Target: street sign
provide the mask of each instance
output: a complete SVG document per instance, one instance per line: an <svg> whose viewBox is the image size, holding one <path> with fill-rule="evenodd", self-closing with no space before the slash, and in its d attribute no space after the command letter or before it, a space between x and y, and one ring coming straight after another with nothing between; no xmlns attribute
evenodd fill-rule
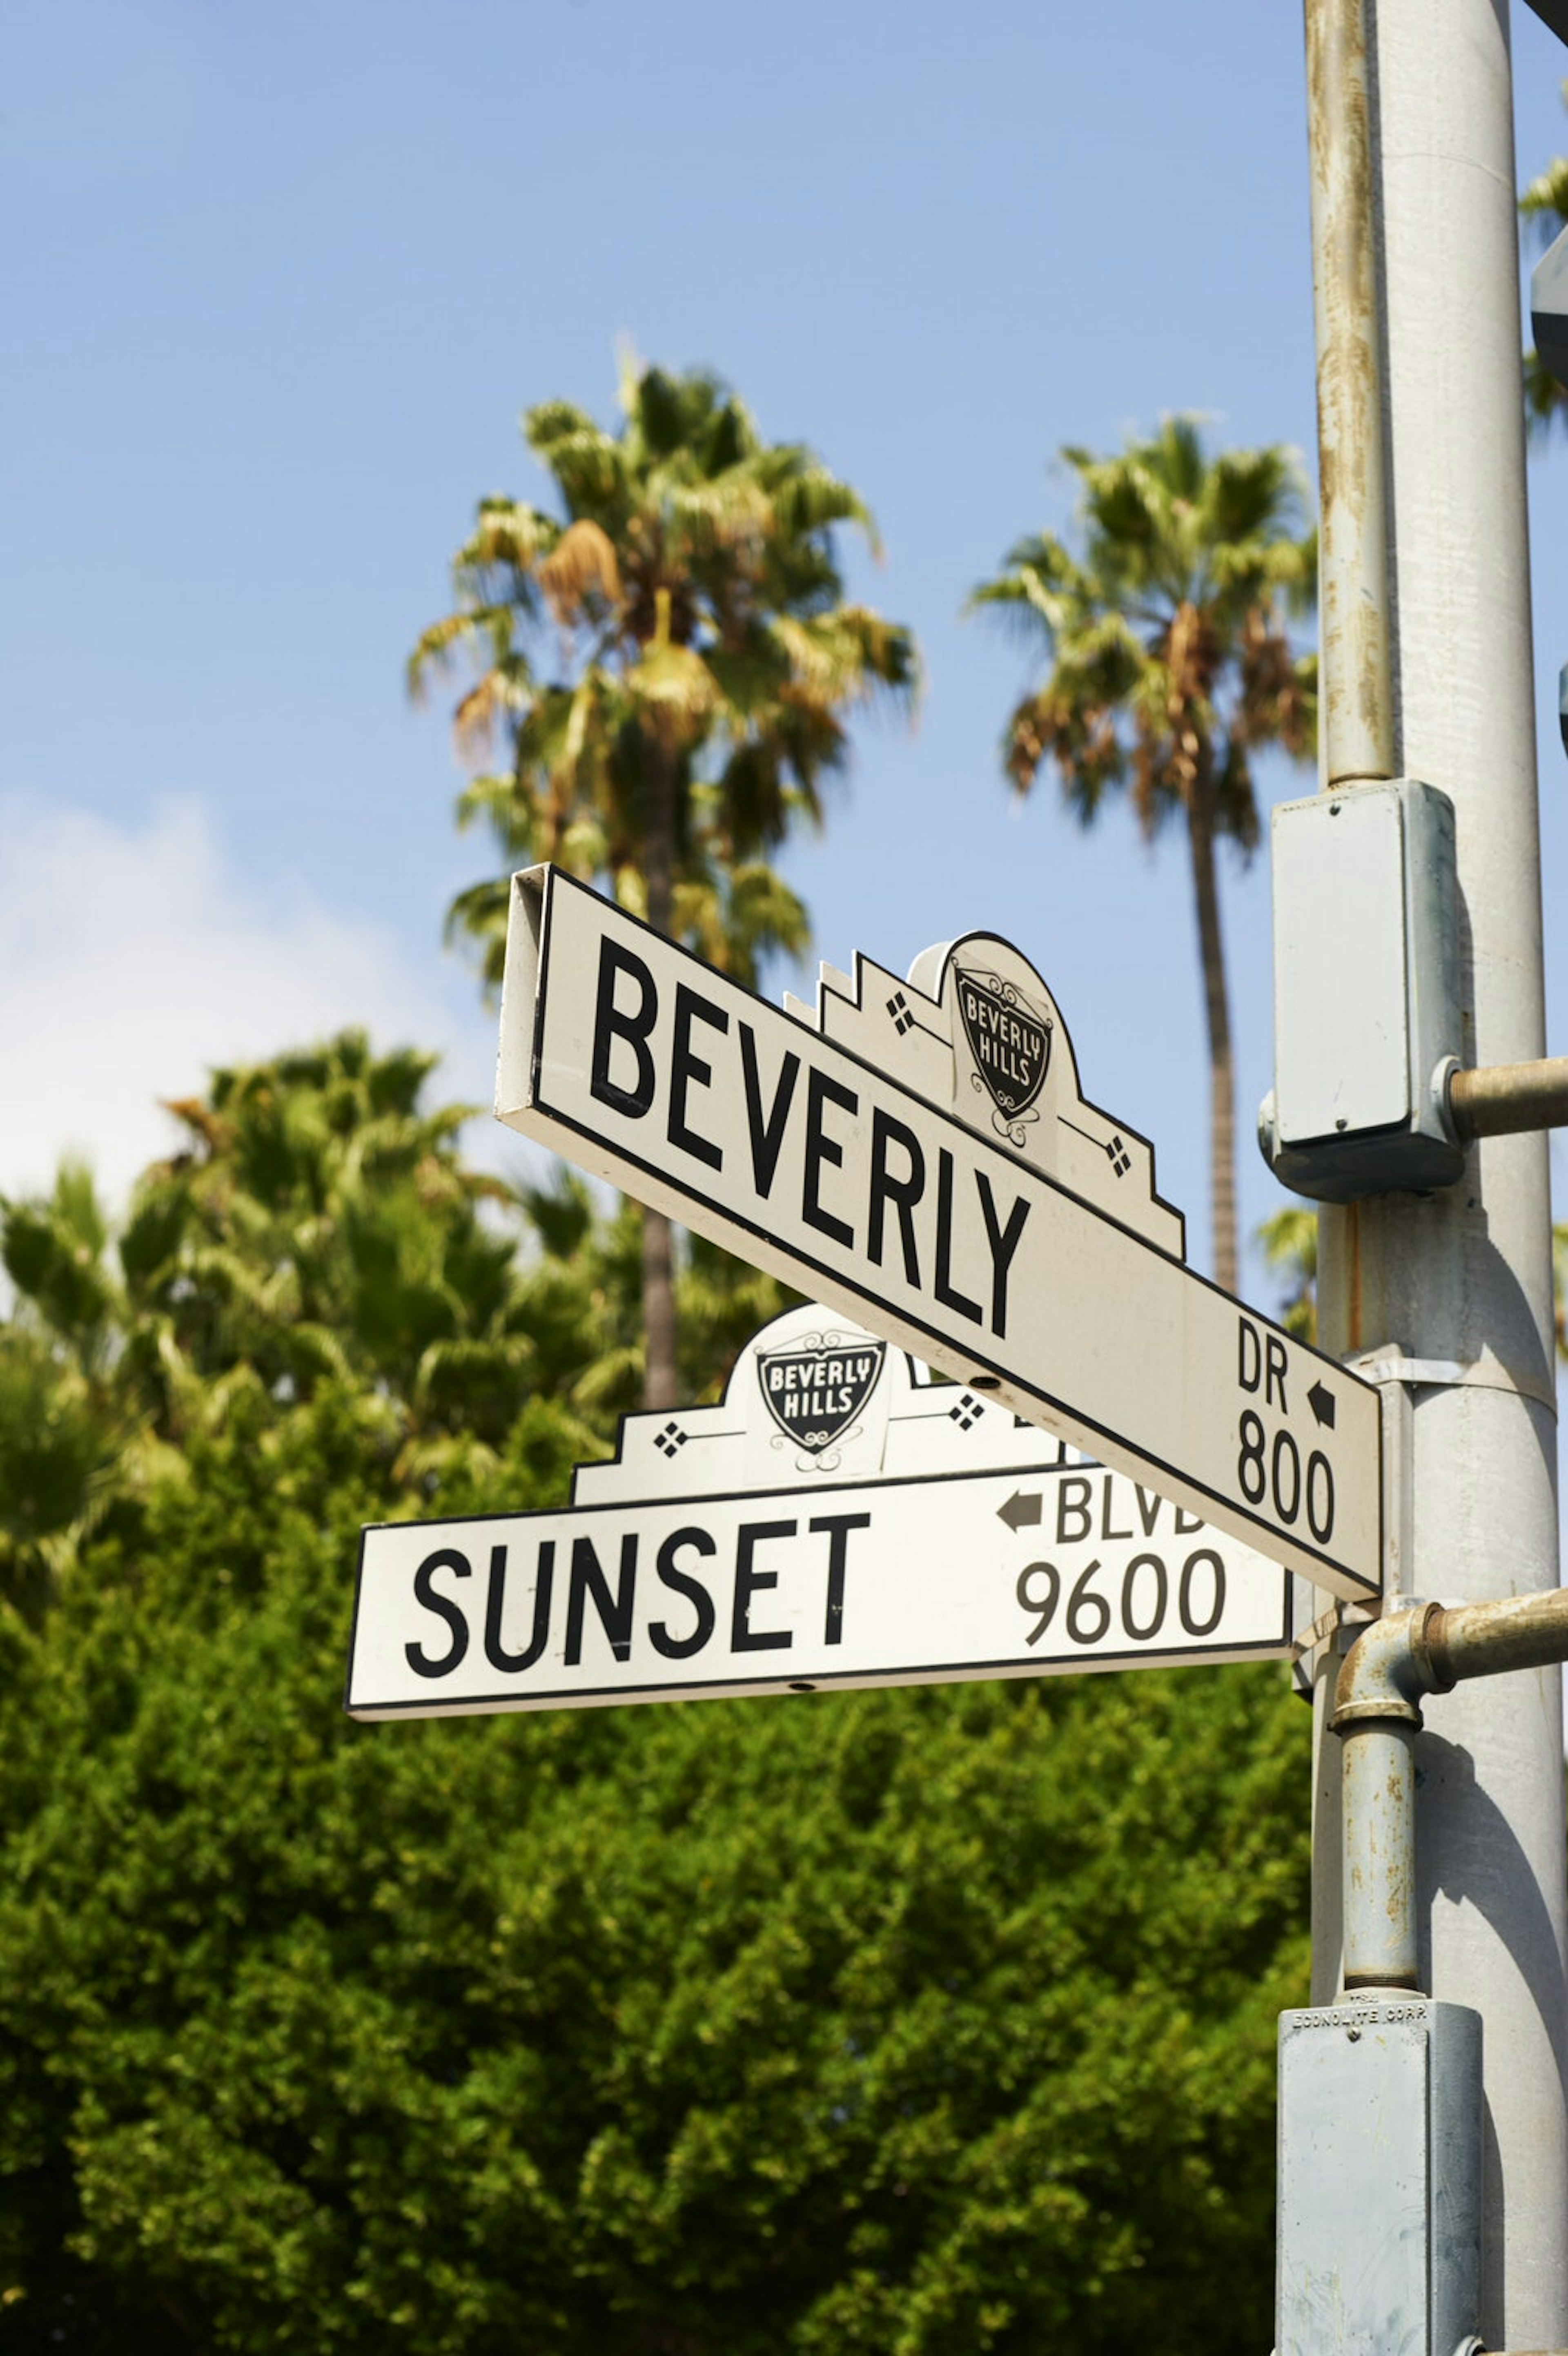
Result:
<svg viewBox="0 0 1568 2356"><path fill-rule="evenodd" d="M719 1405L624 1417L614 1462L577 1467L569 1510L369 1527L363 1533L347 1694L351 1716L381 1719L1017 1676L1289 1655L1289 1580L1284 1569L1122 1475L1075 1459L987 1395L923 1377L905 1354L820 1306L793 1309L747 1344Z"/></svg>
<svg viewBox="0 0 1568 2356"><path fill-rule="evenodd" d="M853 980L825 968L817 1009L771 1006L555 868L533 868L513 880L496 1109L502 1119L1105 1462L1325 1588L1355 1599L1381 1590L1380 1406L1376 1390L1184 1267L1182 1218L1155 1193L1151 1147L1083 1099L1066 1025L1040 976L1009 943L976 933L922 956L906 982L860 956Z"/></svg>
<svg viewBox="0 0 1568 2356"><path fill-rule="evenodd" d="M1568 0L1528 0L1533 11L1549 28L1562 39L1568 42Z"/></svg>

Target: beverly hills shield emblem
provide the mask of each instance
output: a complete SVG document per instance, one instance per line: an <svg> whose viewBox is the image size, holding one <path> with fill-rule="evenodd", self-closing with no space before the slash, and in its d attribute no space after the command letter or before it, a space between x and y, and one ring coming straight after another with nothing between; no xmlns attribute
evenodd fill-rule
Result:
<svg viewBox="0 0 1568 2356"><path fill-rule="evenodd" d="M763 1396L770 1415L786 1440L819 1459L852 1432L874 1389L886 1355L886 1341L829 1332L802 1336L793 1347L757 1353L756 1362Z"/></svg>
<svg viewBox="0 0 1568 2356"><path fill-rule="evenodd" d="M1023 1122L1039 1119L1034 1107L1049 1071L1052 1023L1049 1018L1035 1011L1017 985L993 971L958 967L955 977L958 1011L974 1065L972 1085L989 1093L996 1108L993 1126L1021 1146Z"/></svg>

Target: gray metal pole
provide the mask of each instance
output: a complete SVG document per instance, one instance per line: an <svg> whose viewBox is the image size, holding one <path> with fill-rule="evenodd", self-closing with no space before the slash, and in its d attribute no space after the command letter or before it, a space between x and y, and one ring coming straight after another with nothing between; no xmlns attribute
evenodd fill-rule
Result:
<svg viewBox="0 0 1568 2356"><path fill-rule="evenodd" d="M1382 443L1388 482L1392 747L1397 772L1442 787L1456 812L1467 1064L1490 1066L1537 1059L1543 1052L1539 863L1524 487L1510 79L1505 0L1375 0L1369 79L1372 202L1381 269ZM1481 1137L1461 1183L1429 1200L1391 1196L1322 1214L1320 1305L1324 1344L1341 1354L1390 1348L1424 1376L1397 1387L1392 1462L1409 1462L1408 1494L1394 1497L1401 1589L1456 1604L1556 1586L1555 1430L1546 1141L1523 1135ZM1561 1673L1539 1668L1457 1689L1429 1705L1418 1740L1417 1936L1422 1986L1483 2015L1486 2106L1483 2337L1490 2347L1546 2348L1568 2343L1568 1993ZM1325 1759L1315 1832L1314 1997L1335 1993L1339 1825L1335 1760ZM1332 552L1343 498L1331 434L1348 430L1324 407L1325 545ZM1320 237L1315 241L1318 281L1340 265ZM1317 1690L1321 1727L1337 1661Z"/></svg>

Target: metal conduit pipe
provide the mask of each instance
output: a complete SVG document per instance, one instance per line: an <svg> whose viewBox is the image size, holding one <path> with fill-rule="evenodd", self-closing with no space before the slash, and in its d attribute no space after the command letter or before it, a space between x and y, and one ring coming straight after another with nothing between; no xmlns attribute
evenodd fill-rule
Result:
<svg viewBox="0 0 1568 2356"><path fill-rule="evenodd" d="M1318 606L1322 674L1320 734L1327 787L1395 775L1391 661L1387 465L1383 417L1384 362L1378 289L1367 0L1305 0L1321 502Z"/></svg>
<svg viewBox="0 0 1568 2356"><path fill-rule="evenodd" d="M1454 1070L1447 1083L1447 1106L1454 1130L1462 1140L1525 1132L1568 1125L1568 1058L1550 1058L1474 1070Z"/></svg>
<svg viewBox="0 0 1568 2356"><path fill-rule="evenodd" d="M1347 1992L1381 1988L1412 1990L1419 1987L1415 1887L1414 1746L1424 1695L1445 1693L1463 1680L1568 1660L1568 1588L1449 1608L1435 1602L1415 1605L1372 1623L1347 1655L1339 1673L1330 1727L1343 1740L1342 1839L1344 1985Z"/></svg>

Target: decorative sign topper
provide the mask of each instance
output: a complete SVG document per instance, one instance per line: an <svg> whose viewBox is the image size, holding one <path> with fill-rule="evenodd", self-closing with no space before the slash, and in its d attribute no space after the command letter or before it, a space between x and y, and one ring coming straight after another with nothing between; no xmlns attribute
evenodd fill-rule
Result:
<svg viewBox="0 0 1568 2356"><path fill-rule="evenodd" d="M816 1009L786 992L784 1010L976 1131L1179 1259L1185 1255L1183 1215L1156 1194L1153 1149L1144 1138L1084 1100L1070 1034L1050 990L1023 953L998 937L976 933L922 953L904 981L861 953L852 979L824 963Z"/></svg>
<svg viewBox="0 0 1568 2356"><path fill-rule="evenodd" d="M1289 1654L1288 1575L1125 1476L1074 1459L997 1402L965 1386L933 1382L902 1353L816 1304L776 1319L743 1349L719 1405L624 1417L614 1462L577 1467L571 1508L561 1512L373 1526L363 1533L347 1695L350 1714L371 1719L1029 1676Z"/></svg>
<svg viewBox="0 0 1568 2356"><path fill-rule="evenodd" d="M853 1437L884 1365L887 1344L862 1333L853 1341L825 1319L792 1344L757 1353L755 1364L763 1401L787 1444L809 1456L823 1471L837 1470L842 1459L841 1443Z"/></svg>
<svg viewBox="0 0 1568 2356"><path fill-rule="evenodd" d="M496 1092L499 1117L907 1351L1342 1597L1377 1595L1381 1580L1380 1400L1376 1389L1183 1266L1183 1221L1157 1194L1149 1143L1085 1099L1061 1012L1030 962L1005 940L976 933L919 957L905 981L861 955L852 979L824 968L816 1008L769 1005L559 870L539 867L514 878ZM824 1347L819 1390L782 1381L774 1437L811 1455L848 1445L857 1418L856 1380Z"/></svg>

